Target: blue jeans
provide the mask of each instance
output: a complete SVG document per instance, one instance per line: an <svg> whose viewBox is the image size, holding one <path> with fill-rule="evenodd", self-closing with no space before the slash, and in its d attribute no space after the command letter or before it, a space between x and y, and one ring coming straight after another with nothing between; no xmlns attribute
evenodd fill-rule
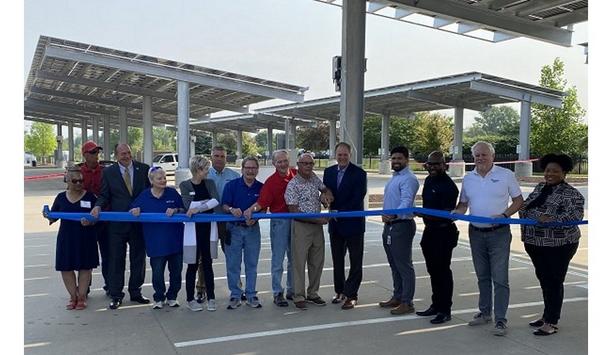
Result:
<svg viewBox="0 0 612 355"><path fill-rule="evenodd" d="M176 300L182 283L181 278L183 259L182 253L176 253L166 256L150 257L150 263L152 270L152 284L154 289L154 293L153 297L155 302L162 302L167 299L170 300ZM167 293L165 284L164 275L166 263L168 264L170 283Z"/></svg>
<svg viewBox="0 0 612 355"><path fill-rule="evenodd" d="M241 265L244 257L246 284L246 288L245 292L248 300L257 295L256 286L257 268L261 245L261 235L258 223L249 227L228 223L227 227L231 237L231 244L225 244L226 264L226 268L228 287L230 290L230 298L240 298L242 293L239 284L241 269Z"/></svg>
<svg viewBox="0 0 612 355"><path fill-rule="evenodd" d="M271 265L272 290L274 295L279 293L283 293L282 282L283 270L283 264L286 252L287 258L287 271L286 286L287 294L293 294L293 288L292 284L293 280L292 274L291 241L291 219L270 219L270 235L272 256Z"/></svg>
<svg viewBox="0 0 612 355"><path fill-rule="evenodd" d="M474 267L478 279L479 297L479 311L486 316L491 316L493 307L495 321L507 322L506 315L509 302L509 285L508 276L509 260L511 237L510 229L507 225L499 229L488 232L482 232L475 230L470 224L469 233L469 238ZM492 303L492 292L494 289L494 297Z"/></svg>

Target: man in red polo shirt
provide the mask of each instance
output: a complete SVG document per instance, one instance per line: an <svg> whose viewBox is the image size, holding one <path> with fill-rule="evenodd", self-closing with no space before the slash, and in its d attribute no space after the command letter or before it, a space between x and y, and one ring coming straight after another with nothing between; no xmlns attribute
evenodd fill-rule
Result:
<svg viewBox="0 0 612 355"><path fill-rule="evenodd" d="M293 296L291 259L291 219L270 219L270 233L272 256L271 266L272 284L272 288L275 304L280 307L287 307L288 303L283 294L282 282L283 268L283 264L286 252L287 258L287 280L286 278L287 299L292 300ZM295 168L289 168L289 163L288 152L284 150L276 150L272 156L272 162L276 169L275 173L268 177L260 192L260 195L256 203L242 213L247 219L251 218L252 213L264 211L269 208L270 213L289 212L284 197L285 191L290 180L296 175L297 171Z"/></svg>
<svg viewBox="0 0 612 355"><path fill-rule="evenodd" d="M100 196L100 192L102 183L102 172L103 168L99 163L99 153L103 148L97 145L94 141L88 140L82 145L81 150L84 161L80 165L79 163L81 173L83 177L83 188L88 191L93 193L96 197ZM106 224L103 222L99 222L96 226L96 233L101 259L101 270L104 281L103 289L108 293L107 286L108 262L108 246L106 228Z"/></svg>

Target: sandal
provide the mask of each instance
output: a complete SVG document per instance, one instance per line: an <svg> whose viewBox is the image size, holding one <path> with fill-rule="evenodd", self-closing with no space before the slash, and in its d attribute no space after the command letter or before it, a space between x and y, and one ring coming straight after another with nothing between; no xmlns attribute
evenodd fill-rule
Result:
<svg viewBox="0 0 612 355"><path fill-rule="evenodd" d="M74 310L77 304L77 300L75 299L70 299L69 303L66 306L66 310Z"/></svg>
<svg viewBox="0 0 612 355"><path fill-rule="evenodd" d="M79 297L78 301L75 306L74 309L78 310L82 310L86 308L87 307L86 298L87 297Z"/></svg>

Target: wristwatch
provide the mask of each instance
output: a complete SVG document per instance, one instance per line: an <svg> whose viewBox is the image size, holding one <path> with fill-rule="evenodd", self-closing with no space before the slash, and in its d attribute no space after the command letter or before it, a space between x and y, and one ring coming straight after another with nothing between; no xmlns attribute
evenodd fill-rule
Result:
<svg viewBox="0 0 612 355"><path fill-rule="evenodd" d="M229 207L228 211L231 213L232 213L233 209L233 207Z"/></svg>

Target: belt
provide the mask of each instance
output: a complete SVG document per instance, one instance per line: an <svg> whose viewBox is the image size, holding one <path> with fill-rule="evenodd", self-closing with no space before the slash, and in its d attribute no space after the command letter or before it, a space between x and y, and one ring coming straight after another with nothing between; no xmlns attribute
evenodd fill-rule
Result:
<svg viewBox="0 0 612 355"><path fill-rule="evenodd" d="M508 225L502 224L490 227L485 227L483 228L477 227L472 224L470 224L470 227L479 232L491 232L505 227Z"/></svg>
<svg viewBox="0 0 612 355"><path fill-rule="evenodd" d="M431 228L442 228L449 227L455 224L453 223L455 222L443 223L435 223L431 222L429 223L425 223L425 226Z"/></svg>
<svg viewBox="0 0 612 355"><path fill-rule="evenodd" d="M397 219L388 222L384 222L388 225L392 225L402 223L406 223L413 222L413 219Z"/></svg>

